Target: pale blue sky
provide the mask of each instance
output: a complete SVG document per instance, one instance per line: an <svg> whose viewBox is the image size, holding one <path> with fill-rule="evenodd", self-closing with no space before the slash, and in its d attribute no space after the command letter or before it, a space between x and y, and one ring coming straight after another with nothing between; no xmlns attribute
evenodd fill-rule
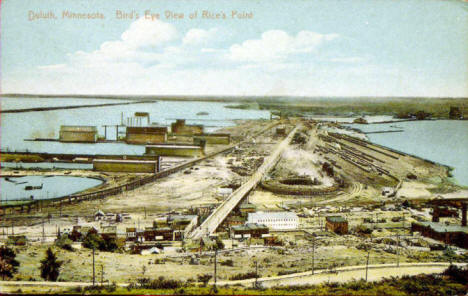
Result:
<svg viewBox="0 0 468 296"><path fill-rule="evenodd" d="M95 0L4 0L1 4L1 72L2 92L42 93L224 95L370 96L468 96L468 3L461 1L410 0L403 1L379 0L339 1L327 0L249 1L129 0L123 1ZM184 13L184 20L167 20L163 15L160 21L130 20L115 19L116 10L138 12L141 16L146 9L163 14L167 10ZM62 19L62 10L90 13L102 12L106 20L76 20ZM58 19L28 21L29 11L54 12ZM227 20L207 20L201 18L201 10L227 13ZM253 19L230 19L231 10L253 12ZM198 10L198 18L190 21L189 14Z"/></svg>

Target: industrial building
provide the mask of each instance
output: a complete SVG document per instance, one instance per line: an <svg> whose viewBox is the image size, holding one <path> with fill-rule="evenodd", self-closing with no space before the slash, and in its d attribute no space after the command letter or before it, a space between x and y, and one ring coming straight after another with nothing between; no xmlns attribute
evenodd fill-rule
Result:
<svg viewBox="0 0 468 296"><path fill-rule="evenodd" d="M171 132L175 134L182 135L194 135L203 134L203 125L187 125L185 120L183 119L177 119L176 122L172 123L171 126Z"/></svg>
<svg viewBox="0 0 468 296"><path fill-rule="evenodd" d="M201 141L203 141L207 144L211 144L214 145L219 144L223 144L227 145L230 144L231 140L230 134L226 133L209 133L205 134L201 134L194 136L193 140L195 145L200 145Z"/></svg>
<svg viewBox="0 0 468 296"><path fill-rule="evenodd" d="M450 225L446 225L445 223L435 222L413 222L411 225L411 232L419 232L423 236L427 237L444 242L446 244L452 244L458 246L462 248L468 249L468 226Z"/></svg>
<svg viewBox="0 0 468 296"><path fill-rule="evenodd" d="M126 142L130 144L154 144L165 143L167 140L167 131L168 133L167 127L126 127Z"/></svg>
<svg viewBox="0 0 468 296"><path fill-rule="evenodd" d="M93 170L97 171L110 172L117 172L140 173L157 173L160 169L159 165L160 161L158 160L123 160L101 159L93 159Z"/></svg>
<svg viewBox="0 0 468 296"><path fill-rule="evenodd" d="M145 153L147 155L172 156L187 157L199 157L205 155L204 146L185 145L165 144L166 145L162 144L158 145L150 145L146 146Z"/></svg>
<svg viewBox="0 0 468 296"><path fill-rule="evenodd" d="M331 217L326 217L326 229L329 231L334 232L338 234L347 234L348 232L348 221L344 218L340 216L329 216Z"/></svg>
<svg viewBox="0 0 468 296"><path fill-rule="evenodd" d="M75 142L90 143L96 143L98 138L96 126L75 126L61 125L59 133L59 142Z"/></svg>
<svg viewBox="0 0 468 296"><path fill-rule="evenodd" d="M245 238L262 238L269 235L269 229L266 225L262 224L251 223L247 223L244 225L240 225L232 226L231 229L231 238L238 238L236 239Z"/></svg>
<svg viewBox="0 0 468 296"><path fill-rule="evenodd" d="M288 230L297 229L299 224L299 218L295 213L291 212L257 212L255 213L248 213L247 223L260 224L264 224L269 228L273 230Z"/></svg>

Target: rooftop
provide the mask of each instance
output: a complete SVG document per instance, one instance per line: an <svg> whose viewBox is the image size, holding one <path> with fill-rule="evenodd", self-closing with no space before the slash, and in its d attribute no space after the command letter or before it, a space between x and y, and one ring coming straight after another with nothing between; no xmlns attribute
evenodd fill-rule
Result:
<svg viewBox="0 0 468 296"><path fill-rule="evenodd" d="M97 130L96 126L89 126L71 125L63 125L60 127L60 131L63 132L97 132Z"/></svg>
<svg viewBox="0 0 468 296"><path fill-rule="evenodd" d="M417 224L432 228L435 231L440 233L451 232L461 232L468 233L468 226L452 225L446 225L445 223L435 222L414 222Z"/></svg>
<svg viewBox="0 0 468 296"><path fill-rule="evenodd" d="M295 213L283 211L284 212L263 212L249 213L248 216L249 220L254 219L298 219L298 217Z"/></svg>
<svg viewBox="0 0 468 296"><path fill-rule="evenodd" d="M157 164L157 161L151 160L130 160L112 159L94 159L93 162L100 163L118 163L137 164Z"/></svg>
<svg viewBox="0 0 468 296"><path fill-rule="evenodd" d="M347 221L346 219L341 216L329 216L331 217L326 217L326 220L330 222L337 223L342 223Z"/></svg>

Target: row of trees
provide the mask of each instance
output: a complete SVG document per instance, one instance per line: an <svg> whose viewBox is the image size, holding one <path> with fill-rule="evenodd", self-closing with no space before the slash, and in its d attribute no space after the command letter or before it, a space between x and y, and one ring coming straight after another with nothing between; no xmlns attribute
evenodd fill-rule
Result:
<svg viewBox="0 0 468 296"><path fill-rule="evenodd" d="M16 273L20 265L20 264L16 259L16 254L13 249L3 245L0 249L0 273L3 280L14 277L12 276ZM62 262L57 260L56 256L50 248L48 248L45 253L45 258L41 262L40 270L42 278L47 281L56 281L59 275Z"/></svg>

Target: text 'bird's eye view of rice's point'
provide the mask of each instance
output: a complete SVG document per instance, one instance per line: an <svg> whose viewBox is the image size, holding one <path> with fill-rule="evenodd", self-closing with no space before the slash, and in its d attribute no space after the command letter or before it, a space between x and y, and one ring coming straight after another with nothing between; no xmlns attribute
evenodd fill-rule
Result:
<svg viewBox="0 0 468 296"><path fill-rule="evenodd" d="M0 294L253 295L468 295L468 0L273 0L269 1L187 0L42 0L6 0L0 2L0 256Z"/></svg>

